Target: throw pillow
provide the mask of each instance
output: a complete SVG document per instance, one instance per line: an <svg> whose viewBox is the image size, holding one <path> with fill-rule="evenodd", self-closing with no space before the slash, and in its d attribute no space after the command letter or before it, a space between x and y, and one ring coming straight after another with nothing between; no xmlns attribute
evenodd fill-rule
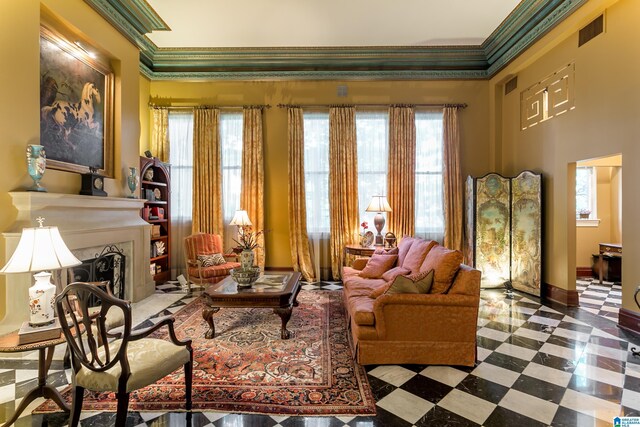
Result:
<svg viewBox="0 0 640 427"><path fill-rule="evenodd" d="M388 290L391 285L391 283L385 283L385 284L378 287L371 291L369 295L370 298L375 299L382 295L383 294Z"/></svg>
<svg viewBox="0 0 640 427"><path fill-rule="evenodd" d="M403 265L406 256L409 250L415 239L413 237L409 236L404 236L400 242L398 246L398 265Z"/></svg>
<svg viewBox="0 0 640 427"><path fill-rule="evenodd" d="M437 245L428 252L420 268L420 272L434 270L434 283L430 293L447 293L453 282L454 277L463 261L463 254L458 250L453 250Z"/></svg>
<svg viewBox="0 0 640 427"><path fill-rule="evenodd" d="M397 259L397 255L385 255L373 254L360 274L361 277L366 278L377 279L381 278L384 273L393 267Z"/></svg>
<svg viewBox="0 0 640 427"><path fill-rule="evenodd" d="M396 247L389 249L385 249L381 247L375 249L374 254L393 255L398 255L399 251L397 247Z"/></svg>
<svg viewBox="0 0 640 427"><path fill-rule="evenodd" d="M391 283L381 286L370 293L369 297L374 299L384 294L428 294L433 284L434 270L421 272L411 275L399 275Z"/></svg>
<svg viewBox="0 0 640 427"><path fill-rule="evenodd" d="M409 270L413 273L419 272L421 264L422 264L427 254L432 247L436 245L436 242L431 240L427 241L419 238L415 238L414 241L408 251L401 266Z"/></svg>
<svg viewBox="0 0 640 427"><path fill-rule="evenodd" d="M197 258L201 263L203 267L208 267L225 264L226 262L222 254L218 253L203 255L197 255Z"/></svg>
<svg viewBox="0 0 640 427"><path fill-rule="evenodd" d="M395 267L390 270L389 270L382 275L382 279L386 281L386 282L390 282L394 280L398 275L406 275L411 273L411 271L403 267Z"/></svg>

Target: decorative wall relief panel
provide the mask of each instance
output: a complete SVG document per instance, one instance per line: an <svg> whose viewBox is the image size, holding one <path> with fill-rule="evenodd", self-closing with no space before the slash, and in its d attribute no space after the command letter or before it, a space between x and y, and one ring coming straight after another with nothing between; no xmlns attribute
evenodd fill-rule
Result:
<svg viewBox="0 0 640 427"><path fill-rule="evenodd" d="M496 173L491 173L479 178L468 177L466 185L466 205L467 261L483 272L481 284L483 288L503 286L509 280L515 289L539 296L541 279L542 217L541 175L525 170L515 178L506 178Z"/></svg>

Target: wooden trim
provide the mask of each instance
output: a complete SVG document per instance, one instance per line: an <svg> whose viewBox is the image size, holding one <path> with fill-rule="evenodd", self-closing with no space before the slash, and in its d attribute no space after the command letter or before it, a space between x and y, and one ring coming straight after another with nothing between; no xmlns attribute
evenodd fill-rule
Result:
<svg viewBox="0 0 640 427"><path fill-rule="evenodd" d="M618 326L622 329L633 332L640 335L640 313L629 310L624 308L620 308L619 311L618 322Z"/></svg>
<svg viewBox="0 0 640 427"><path fill-rule="evenodd" d="M285 271L287 272L294 271L293 267L276 267L270 266L272 267L265 266L264 269L264 271Z"/></svg>
<svg viewBox="0 0 640 427"><path fill-rule="evenodd" d="M579 295L576 289L570 290L564 289L547 283L543 283L542 291L541 295L542 299L551 301L556 302L565 306L570 307L579 307Z"/></svg>
<svg viewBox="0 0 640 427"><path fill-rule="evenodd" d="M576 277L580 278L581 277L594 277L593 271L591 267L576 267Z"/></svg>

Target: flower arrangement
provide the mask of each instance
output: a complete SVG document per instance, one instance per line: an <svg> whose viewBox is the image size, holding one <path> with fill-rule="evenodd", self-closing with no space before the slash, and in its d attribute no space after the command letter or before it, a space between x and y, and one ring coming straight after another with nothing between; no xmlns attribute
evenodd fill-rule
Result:
<svg viewBox="0 0 640 427"><path fill-rule="evenodd" d="M585 218L589 218L591 211L590 209L583 209L585 208L578 210L579 217L583 219Z"/></svg>
<svg viewBox="0 0 640 427"><path fill-rule="evenodd" d="M364 221L359 225L363 228L362 233L359 234L362 236L364 236L366 232L369 227L368 226L368 222L366 221Z"/></svg>
<svg viewBox="0 0 640 427"><path fill-rule="evenodd" d="M238 240L234 239L232 240L237 243L239 248L243 250L252 250L259 247L258 240L259 236L263 235L266 232L263 230L253 232L251 227L242 227L240 235Z"/></svg>

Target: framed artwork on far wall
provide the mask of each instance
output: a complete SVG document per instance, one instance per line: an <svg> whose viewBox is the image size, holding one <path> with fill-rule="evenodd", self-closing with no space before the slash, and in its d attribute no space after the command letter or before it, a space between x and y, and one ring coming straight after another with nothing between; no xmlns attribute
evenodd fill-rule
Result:
<svg viewBox="0 0 640 427"><path fill-rule="evenodd" d="M40 46L40 144L44 146L47 154L47 167L70 172L87 173L90 167L96 168L101 175L113 177L113 124L114 74L107 63L96 58L90 49L81 44L71 43L60 34L41 25Z"/></svg>

